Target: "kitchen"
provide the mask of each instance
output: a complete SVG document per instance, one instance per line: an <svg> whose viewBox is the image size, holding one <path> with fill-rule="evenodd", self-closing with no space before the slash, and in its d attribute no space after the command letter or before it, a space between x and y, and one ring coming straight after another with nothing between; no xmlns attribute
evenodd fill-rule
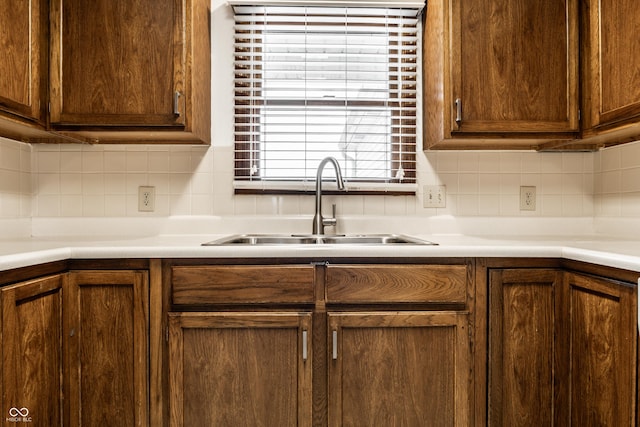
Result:
<svg viewBox="0 0 640 427"><path fill-rule="evenodd" d="M313 195L234 195L233 146L233 13L225 2L213 1L211 11L212 76L216 76L211 87L211 146L136 144L27 144L0 138L0 268L7 271L70 258L119 258L123 252L131 258L209 257L220 253L220 249L205 250L199 244L223 235L242 233L310 233L314 206ZM509 151L417 151L417 187L445 185L446 200L445 207L425 207L424 192L402 196L325 195L325 207L336 203L337 233L395 233L421 236L441 244L437 249L430 248L427 257L561 257L636 272L640 271L640 250L637 244L640 234L640 141L592 151L565 152ZM154 212L138 211L139 186L152 186L155 190ZM535 210L520 210L520 186L536 186ZM248 247L252 256L261 252Z"/></svg>

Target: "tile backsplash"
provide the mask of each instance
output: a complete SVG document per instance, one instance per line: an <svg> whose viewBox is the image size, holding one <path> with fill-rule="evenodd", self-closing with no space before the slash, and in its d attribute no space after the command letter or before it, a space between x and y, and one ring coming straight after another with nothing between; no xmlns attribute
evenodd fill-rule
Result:
<svg viewBox="0 0 640 427"><path fill-rule="evenodd" d="M34 192L32 185L32 166L31 162L32 154L32 147L29 145L0 138L0 219L15 219L29 217L32 215L32 204Z"/></svg>
<svg viewBox="0 0 640 427"><path fill-rule="evenodd" d="M312 196L239 196L233 194L232 149L228 147L109 145L28 145L0 138L0 218L51 217L103 217L271 215L312 215L314 201ZM640 141L591 153L482 152L466 151L437 151L419 155L418 195L414 196L367 196L355 195L331 196L325 204L337 203L339 215L433 216L438 215L500 217L524 216L543 217L637 217L640 213ZM445 208L423 208L423 185L445 184L447 195ZM156 186L156 210L151 213L138 212L137 193L140 185ZM519 211L519 189L520 185L537 186L537 205L535 211Z"/></svg>

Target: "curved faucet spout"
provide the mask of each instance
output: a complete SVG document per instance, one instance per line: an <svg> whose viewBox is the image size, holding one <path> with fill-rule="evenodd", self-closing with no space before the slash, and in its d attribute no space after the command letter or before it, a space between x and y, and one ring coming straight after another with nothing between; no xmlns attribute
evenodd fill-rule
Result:
<svg viewBox="0 0 640 427"><path fill-rule="evenodd" d="M337 160L333 157L327 157L321 161L318 167L316 177L315 206L315 213L313 221L313 234L324 234L324 227L327 225L332 226L336 226L336 217L323 219L322 212L322 173L326 164L331 163L335 169L337 186L339 190L344 190L345 188L340 166Z"/></svg>

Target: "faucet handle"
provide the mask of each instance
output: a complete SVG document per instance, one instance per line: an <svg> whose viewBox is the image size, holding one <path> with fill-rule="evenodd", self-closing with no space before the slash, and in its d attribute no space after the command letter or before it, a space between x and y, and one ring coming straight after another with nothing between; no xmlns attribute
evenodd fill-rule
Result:
<svg viewBox="0 0 640 427"><path fill-rule="evenodd" d="M330 218L322 218L323 225L326 226L334 226L334 228L337 224L336 213L336 204L332 204L332 217Z"/></svg>

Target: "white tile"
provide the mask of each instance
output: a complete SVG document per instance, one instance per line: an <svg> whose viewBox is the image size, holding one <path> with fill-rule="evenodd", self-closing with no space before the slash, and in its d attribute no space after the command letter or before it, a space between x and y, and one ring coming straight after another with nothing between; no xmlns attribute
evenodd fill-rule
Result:
<svg viewBox="0 0 640 427"><path fill-rule="evenodd" d="M546 195L538 196L538 200L541 202L537 208L540 209L542 216L558 217L562 216L562 196L558 194L548 195L544 194Z"/></svg>
<svg viewBox="0 0 640 427"><path fill-rule="evenodd" d="M458 194L478 194L479 190L479 174L473 173L458 173Z"/></svg>
<svg viewBox="0 0 640 427"><path fill-rule="evenodd" d="M105 203L104 210L104 216L109 217L123 217L127 215L127 196L124 194L106 194L104 199Z"/></svg>
<svg viewBox="0 0 640 427"><path fill-rule="evenodd" d="M56 217L60 216L60 198L58 194L51 195L47 194L38 194L36 197L35 216L40 217Z"/></svg>
<svg viewBox="0 0 640 427"><path fill-rule="evenodd" d="M191 152L171 152L169 159L169 168L170 172L185 173L192 172L191 159Z"/></svg>
<svg viewBox="0 0 640 427"><path fill-rule="evenodd" d="M139 173L148 172L148 152L127 151L126 156L126 169L128 173L134 172Z"/></svg>
<svg viewBox="0 0 640 427"><path fill-rule="evenodd" d="M60 181L60 194L70 195L73 194L82 194L82 175L78 173L60 173L59 177Z"/></svg>
<svg viewBox="0 0 640 427"><path fill-rule="evenodd" d="M46 152L39 151L36 156L36 171L40 173L46 173L59 172L61 168L61 152Z"/></svg>
<svg viewBox="0 0 640 427"><path fill-rule="evenodd" d="M514 153L510 152L501 152L499 155L500 167L499 171L502 173L520 173L522 170L522 158L521 153L517 152Z"/></svg>
<svg viewBox="0 0 640 427"><path fill-rule="evenodd" d="M620 170L609 170L603 172L601 176L602 182L602 193L605 194L619 193L621 191L622 179L622 174Z"/></svg>
<svg viewBox="0 0 640 427"><path fill-rule="evenodd" d="M582 195L575 195L567 194L563 195L562 202L562 215L566 217L575 217L583 215L583 206L582 208L583 199Z"/></svg>
<svg viewBox="0 0 640 427"><path fill-rule="evenodd" d="M614 148L605 149L601 150L601 163L602 171L610 171L619 170L621 167L621 151L619 147L612 147Z"/></svg>
<svg viewBox="0 0 640 427"><path fill-rule="evenodd" d="M541 172L541 157L540 153L527 153L521 153L521 164L522 166L521 171L524 173L536 174Z"/></svg>
<svg viewBox="0 0 640 427"><path fill-rule="evenodd" d="M621 192L636 192L640 191L640 167L625 169L621 171Z"/></svg>
<svg viewBox="0 0 640 427"><path fill-rule="evenodd" d="M127 184L126 175L124 174L115 173L111 174L108 173L104 175L104 193L107 195L123 195L127 194Z"/></svg>
<svg viewBox="0 0 640 427"><path fill-rule="evenodd" d="M60 195L60 175L56 173L43 173L41 174L37 174L37 185L36 190L37 194L44 195ZM19 176L17 176L15 180L19 180Z"/></svg>
<svg viewBox="0 0 640 427"><path fill-rule="evenodd" d="M101 217L105 216L105 198L103 194L96 195L90 194L85 193L82 198L82 213L84 217Z"/></svg>
<svg viewBox="0 0 640 427"><path fill-rule="evenodd" d="M479 184L478 186L478 190L480 194L488 194L499 195L500 191L501 175L498 173L481 173L478 177Z"/></svg>
<svg viewBox="0 0 640 427"><path fill-rule="evenodd" d="M478 153L474 152L461 152L458 158L458 172L479 172L479 160Z"/></svg>
<svg viewBox="0 0 640 427"><path fill-rule="evenodd" d="M584 162L583 157L585 153L562 153L562 169L563 173L583 173Z"/></svg>
<svg viewBox="0 0 640 427"><path fill-rule="evenodd" d="M169 172L169 152L163 151L158 152L148 152L148 168L149 172Z"/></svg>
<svg viewBox="0 0 640 427"><path fill-rule="evenodd" d="M104 153L104 172L117 172L124 173L127 169L127 161L126 157L127 153L123 151L108 151Z"/></svg>
<svg viewBox="0 0 640 427"><path fill-rule="evenodd" d="M437 154L437 160L436 169L438 173L449 172L458 172L458 153L454 151L444 151Z"/></svg>
<svg viewBox="0 0 640 427"><path fill-rule="evenodd" d="M82 194L88 198L90 197L99 196L103 200L104 191L105 187L103 174L86 174L86 173L82 175Z"/></svg>
<svg viewBox="0 0 640 427"><path fill-rule="evenodd" d="M82 153L82 172L92 173L103 172L104 170L104 151L87 151Z"/></svg>
<svg viewBox="0 0 640 427"><path fill-rule="evenodd" d="M82 167L83 163L82 152L60 152L60 172L82 172Z"/></svg>
<svg viewBox="0 0 640 427"><path fill-rule="evenodd" d="M500 216L500 197L497 193L495 194L480 194L478 197L478 215L485 216Z"/></svg>
<svg viewBox="0 0 640 427"><path fill-rule="evenodd" d="M632 143L623 145L619 147L621 154L621 168L632 168L640 166L640 141Z"/></svg>
<svg viewBox="0 0 640 427"><path fill-rule="evenodd" d="M476 194L461 194L457 196L457 214L461 216L477 216L479 213L479 196Z"/></svg>
<svg viewBox="0 0 640 427"><path fill-rule="evenodd" d="M79 194L65 194L60 196L60 215L64 217L79 217L83 216L83 196Z"/></svg>

